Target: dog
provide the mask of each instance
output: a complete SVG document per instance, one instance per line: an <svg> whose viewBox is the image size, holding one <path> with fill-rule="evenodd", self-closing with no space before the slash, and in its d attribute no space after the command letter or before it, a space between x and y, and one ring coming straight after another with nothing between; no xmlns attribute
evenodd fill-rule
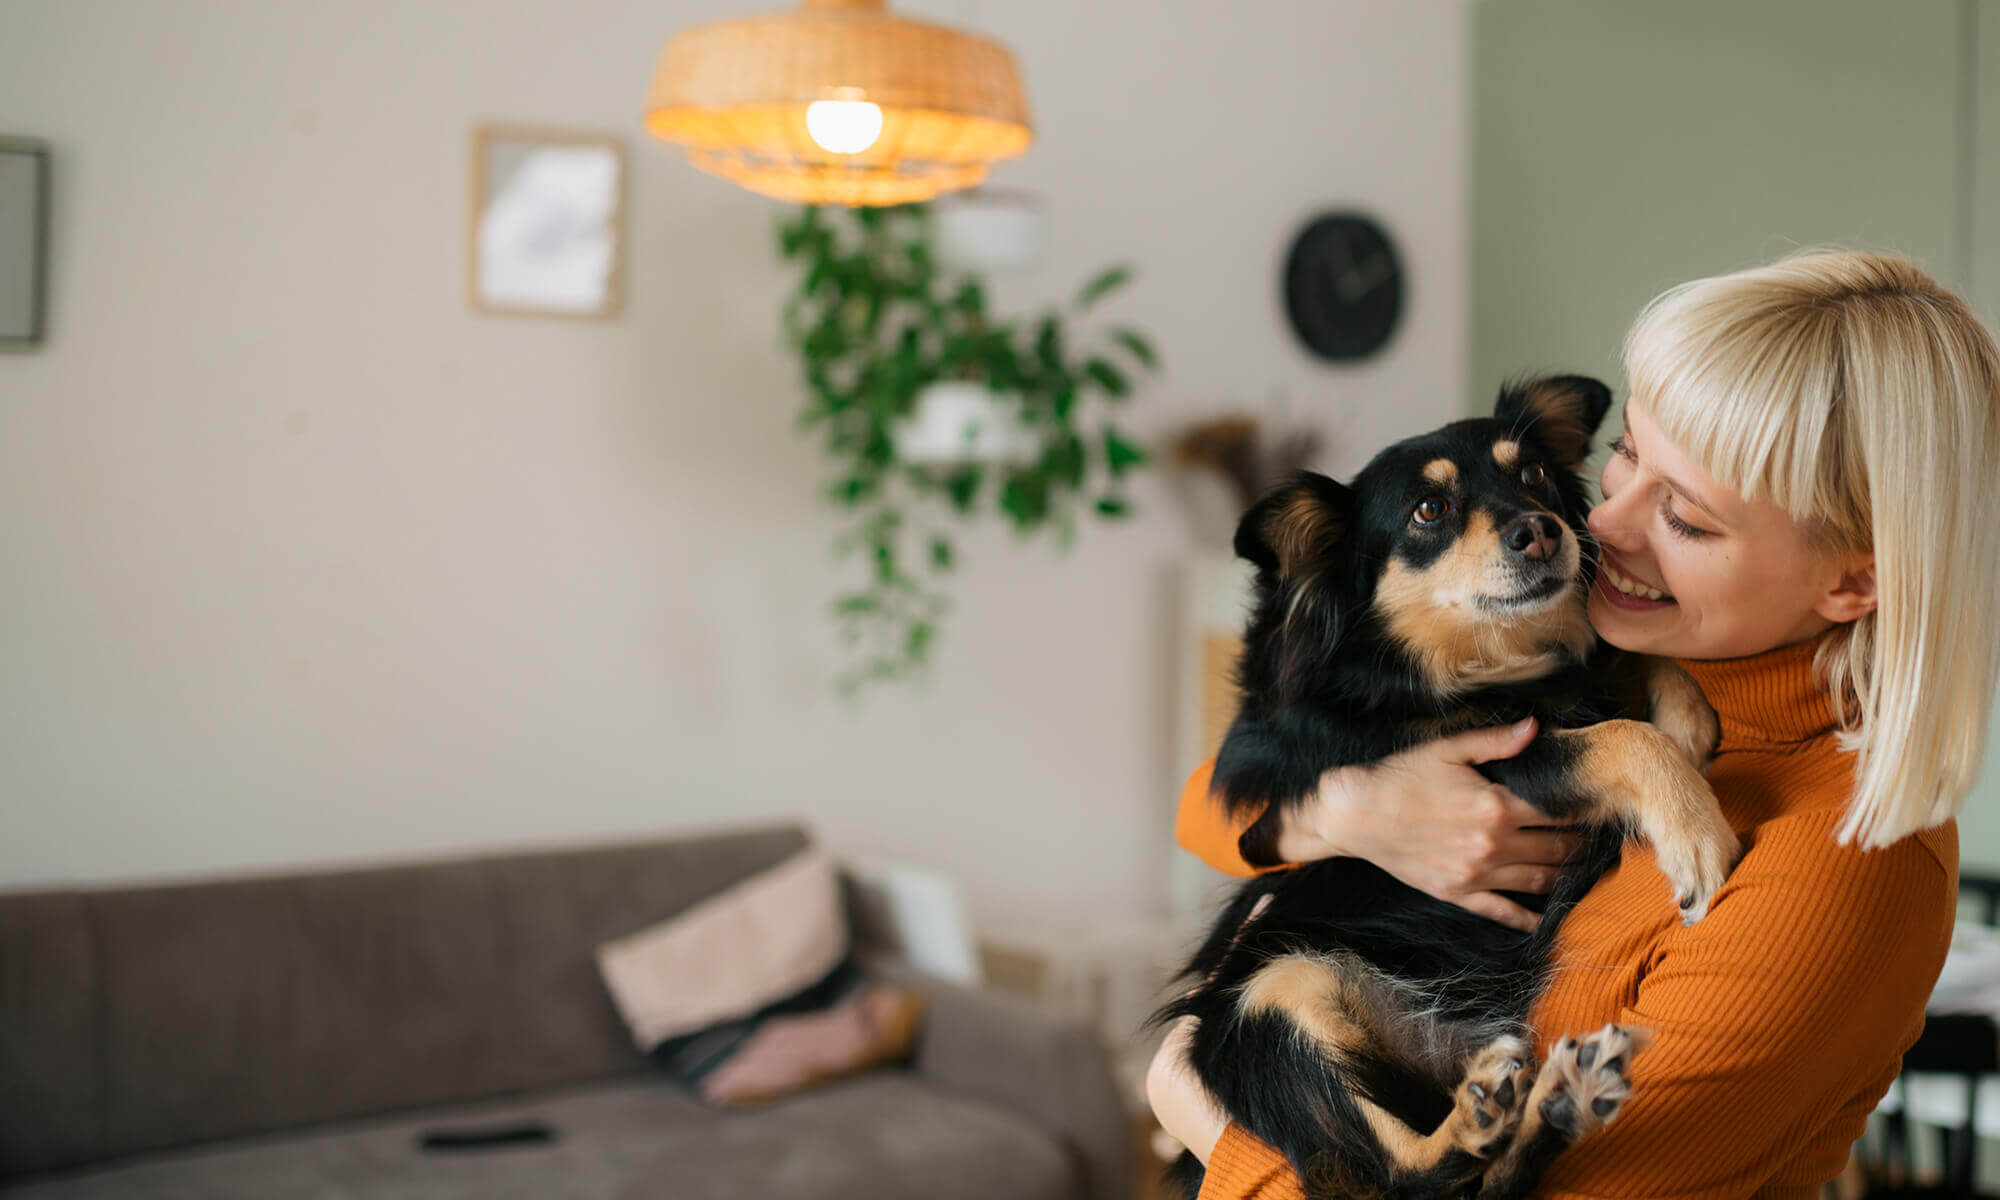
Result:
<svg viewBox="0 0 2000 1200"><path fill-rule="evenodd" d="M1530 1048L1526 1018L1544 983L1559 921L1635 835L1652 843L1687 923L1699 921L1741 850L1702 773L1720 737L1716 718L1692 680L1670 661L1626 654L1597 640L1584 613L1597 568L1580 471L1611 398L1599 381L1559 375L1502 387L1492 417L1459 421L1383 450L1347 486L1306 471L1252 506L1236 531L1235 552L1256 566L1255 601L1238 670L1242 705L1217 756L1212 792L1233 816L1263 808L1238 843L1250 863L1272 865L1282 818L1307 803L1326 769L1375 761L1452 732L1537 718L1540 732L1519 755L1477 769L1585 838L1549 890L1535 934L1515 932L1409 887L1366 861L1337 857L1261 876L1242 886L1186 969L1201 984L1158 1016L1198 1018L1189 1053L1192 1068L1235 1122L1287 1155L1311 1196L1518 1199L1564 1149L1613 1119L1629 1092L1626 1069L1650 1032L1614 1026L1557 1044L1539 1067ZM1191 1198L1200 1190L1202 1166L1188 1153L1169 1172Z"/></svg>

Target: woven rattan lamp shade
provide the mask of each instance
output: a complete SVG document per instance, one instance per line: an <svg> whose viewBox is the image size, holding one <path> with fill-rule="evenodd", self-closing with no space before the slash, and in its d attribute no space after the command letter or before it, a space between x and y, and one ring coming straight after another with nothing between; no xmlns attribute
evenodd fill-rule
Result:
<svg viewBox="0 0 2000 1200"><path fill-rule="evenodd" d="M994 160L1022 153L1033 140L1014 56L994 41L888 14L882 0L807 0L802 9L709 24L681 32L664 47L649 93L645 123L652 134L684 146L694 166L763 194L798 202L866 206L912 203L980 182ZM881 130L870 146L853 154L823 149L807 130L807 106L822 100L864 101L880 107Z"/></svg>

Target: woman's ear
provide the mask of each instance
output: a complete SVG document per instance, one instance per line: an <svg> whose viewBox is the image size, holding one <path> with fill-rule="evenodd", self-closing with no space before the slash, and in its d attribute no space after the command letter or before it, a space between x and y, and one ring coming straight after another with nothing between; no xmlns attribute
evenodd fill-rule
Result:
<svg viewBox="0 0 2000 1200"><path fill-rule="evenodd" d="M1874 559L1871 555L1850 562L1814 605L1814 612L1837 624L1849 623L1875 610L1878 602L1876 587Z"/></svg>

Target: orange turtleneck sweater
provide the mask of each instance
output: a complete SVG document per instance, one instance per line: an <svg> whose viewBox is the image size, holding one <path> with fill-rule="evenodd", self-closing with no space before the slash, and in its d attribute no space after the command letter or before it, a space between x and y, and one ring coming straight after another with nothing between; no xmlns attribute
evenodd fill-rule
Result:
<svg viewBox="0 0 2000 1200"><path fill-rule="evenodd" d="M1942 966L1955 913L1958 853L1955 823L1924 830L1876 852L1839 846L1833 835L1852 788L1853 756L1836 746L1830 701L1810 669L1816 641L1741 659L1683 662L1721 716L1722 743L1708 777L1747 850L1701 923L1684 928L1650 848L1634 842L1564 921L1557 938L1555 971L1530 1020L1541 1043L1613 1022L1651 1027L1657 1040L1633 1062L1631 1098L1614 1123L1561 1156L1535 1192L1545 1200L1624 1197L1809 1198L1840 1171L1867 1117L1898 1071L1901 1055L1921 1031L1925 1002ZM1280 1153L1232 1124L1212 1151L1201 1200L1303 1200L1300 1182ZM1182 846L1226 874L1252 875L1235 847L1239 831L1208 798L1212 761L1196 771L1182 795L1177 834Z"/></svg>

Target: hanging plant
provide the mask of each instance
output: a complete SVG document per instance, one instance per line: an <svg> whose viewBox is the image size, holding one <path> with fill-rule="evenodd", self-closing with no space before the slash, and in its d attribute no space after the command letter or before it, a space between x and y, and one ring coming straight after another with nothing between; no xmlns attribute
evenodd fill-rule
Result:
<svg viewBox="0 0 2000 1200"><path fill-rule="evenodd" d="M785 338L801 357L807 396L798 427L819 433L836 468L826 494L851 520L835 549L865 561L864 582L834 599L835 618L854 658L836 681L843 693L906 676L925 664L948 603L942 585L957 562L953 525L984 510L996 510L1023 537L1046 534L1067 549L1080 517L1121 518L1131 512L1124 482L1148 455L1110 419L1111 409L1130 395L1135 374L1155 368L1157 356L1148 340L1132 329L1109 328L1098 342L1079 348L1066 322L1130 280L1127 267L1108 268L1084 285L1069 308L1018 321L991 315L980 280L936 261L929 212L922 206L847 209L804 208L779 224L780 253L801 268L800 283L784 309Z"/></svg>

